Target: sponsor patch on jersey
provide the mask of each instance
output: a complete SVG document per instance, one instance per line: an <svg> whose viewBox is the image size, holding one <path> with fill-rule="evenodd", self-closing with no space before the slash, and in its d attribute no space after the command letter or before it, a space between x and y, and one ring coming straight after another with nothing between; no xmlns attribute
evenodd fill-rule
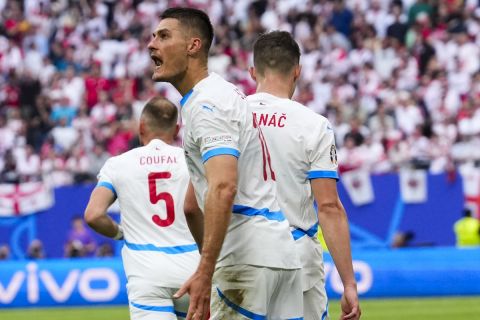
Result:
<svg viewBox="0 0 480 320"><path fill-rule="evenodd" d="M217 136L206 137L205 136L204 141L205 146L208 146L214 144L228 142L234 141L233 140L231 135L219 135Z"/></svg>
<svg viewBox="0 0 480 320"><path fill-rule="evenodd" d="M332 163L336 165L337 165L337 157L336 148L334 144L332 144L330 150L330 158Z"/></svg>

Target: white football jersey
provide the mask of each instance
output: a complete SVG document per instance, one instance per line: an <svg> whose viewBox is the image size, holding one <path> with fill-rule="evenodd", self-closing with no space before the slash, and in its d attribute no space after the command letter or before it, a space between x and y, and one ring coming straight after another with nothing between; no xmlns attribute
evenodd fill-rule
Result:
<svg viewBox="0 0 480 320"><path fill-rule="evenodd" d="M247 98L256 124L260 127L271 150L271 158L276 177L278 194L278 200L292 227L292 234L297 242L305 241L309 237L315 240L318 229L318 221L317 214L314 208L314 197L310 183L310 179L323 178L329 178L338 179L336 152L333 129L327 119L297 102L287 99L276 97L267 93L257 93ZM320 271L319 267L322 260L320 245L304 242L304 246L300 251L304 272L314 275L305 281L311 282L305 286L312 285Z"/></svg>
<svg viewBox="0 0 480 320"><path fill-rule="evenodd" d="M254 128L252 115L248 108L246 98L234 85L213 73L200 82L182 98L182 117L185 124L184 133L184 148L191 178L200 207L204 209L205 197L208 187L205 175L204 163L215 155L231 155L238 158L238 171L237 192L232 210L232 216L226 237L216 267L242 264L289 269L297 269L300 265L295 251L293 238L289 230L289 225L276 200L274 177L268 149L260 131Z"/></svg>
<svg viewBox="0 0 480 320"><path fill-rule="evenodd" d="M118 197L121 215L121 223L124 232L125 244L122 250L122 254L126 275L129 280L154 282L161 286L176 288L180 287L196 269L199 261L198 249L187 225L183 207L189 180L189 176L183 149L169 145L158 139L154 139L148 145L131 150L121 155L110 158L105 164L99 173L97 186L107 187Z"/></svg>

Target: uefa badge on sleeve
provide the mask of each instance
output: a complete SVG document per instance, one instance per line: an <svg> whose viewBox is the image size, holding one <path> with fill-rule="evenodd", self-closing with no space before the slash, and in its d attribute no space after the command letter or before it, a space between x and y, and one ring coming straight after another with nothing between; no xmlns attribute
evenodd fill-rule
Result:
<svg viewBox="0 0 480 320"><path fill-rule="evenodd" d="M331 162L335 165L337 165L337 157L336 148L334 144L332 144L330 150L330 158Z"/></svg>

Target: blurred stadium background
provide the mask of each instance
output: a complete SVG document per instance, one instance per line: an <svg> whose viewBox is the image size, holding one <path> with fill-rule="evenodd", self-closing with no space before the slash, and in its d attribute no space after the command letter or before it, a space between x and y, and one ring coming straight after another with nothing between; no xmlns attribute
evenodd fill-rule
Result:
<svg viewBox="0 0 480 320"><path fill-rule="evenodd" d="M251 46L257 35L266 30L279 29L291 31L302 48L303 73L294 98L330 119L336 130L340 174L339 192L350 219L354 262L365 319L476 319L480 313L480 247L459 248L453 226L467 207L478 220L480 203L480 1L476 0L179 0L26 0L20 1L0 0L0 319L128 319L125 280L119 255L121 245L90 233L78 218L82 215L98 171L106 159L138 145L136 134L137 121L144 102L156 95L162 95L177 103L181 98L170 85L153 83L150 79L151 64L146 45L162 11L169 6L193 6L207 11L215 27L216 38L211 53L209 69L237 84L247 94L254 93L255 87L247 72L251 59ZM338 314L341 283L328 254L326 256L327 291L332 299L330 308L334 320ZM25 310L40 307L63 307L59 309ZM112 206L112 215L118 219L118 207ZM122 305L118 308L104 308L105 305Z"/></svg>

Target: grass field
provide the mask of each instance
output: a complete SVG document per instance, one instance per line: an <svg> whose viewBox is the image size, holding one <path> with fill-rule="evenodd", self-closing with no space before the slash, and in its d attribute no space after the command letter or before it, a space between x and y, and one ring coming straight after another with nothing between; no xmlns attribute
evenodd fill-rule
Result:
<svg viewBox="0 0 480 320"><path fill-rule="evenodd" d="M434 320L469 320L480 319L480 297L457 297L453 298L435 298L395 299L376 300L370 299L365 299L361 301L362 313L362 319L373 320ZM9 310L0 310L0 320L129 320L127 306L123 307L107 307L73 308L35 309ZM330 312L332 320L338 319L340 307L338 301L330 301Z"/></svg>

